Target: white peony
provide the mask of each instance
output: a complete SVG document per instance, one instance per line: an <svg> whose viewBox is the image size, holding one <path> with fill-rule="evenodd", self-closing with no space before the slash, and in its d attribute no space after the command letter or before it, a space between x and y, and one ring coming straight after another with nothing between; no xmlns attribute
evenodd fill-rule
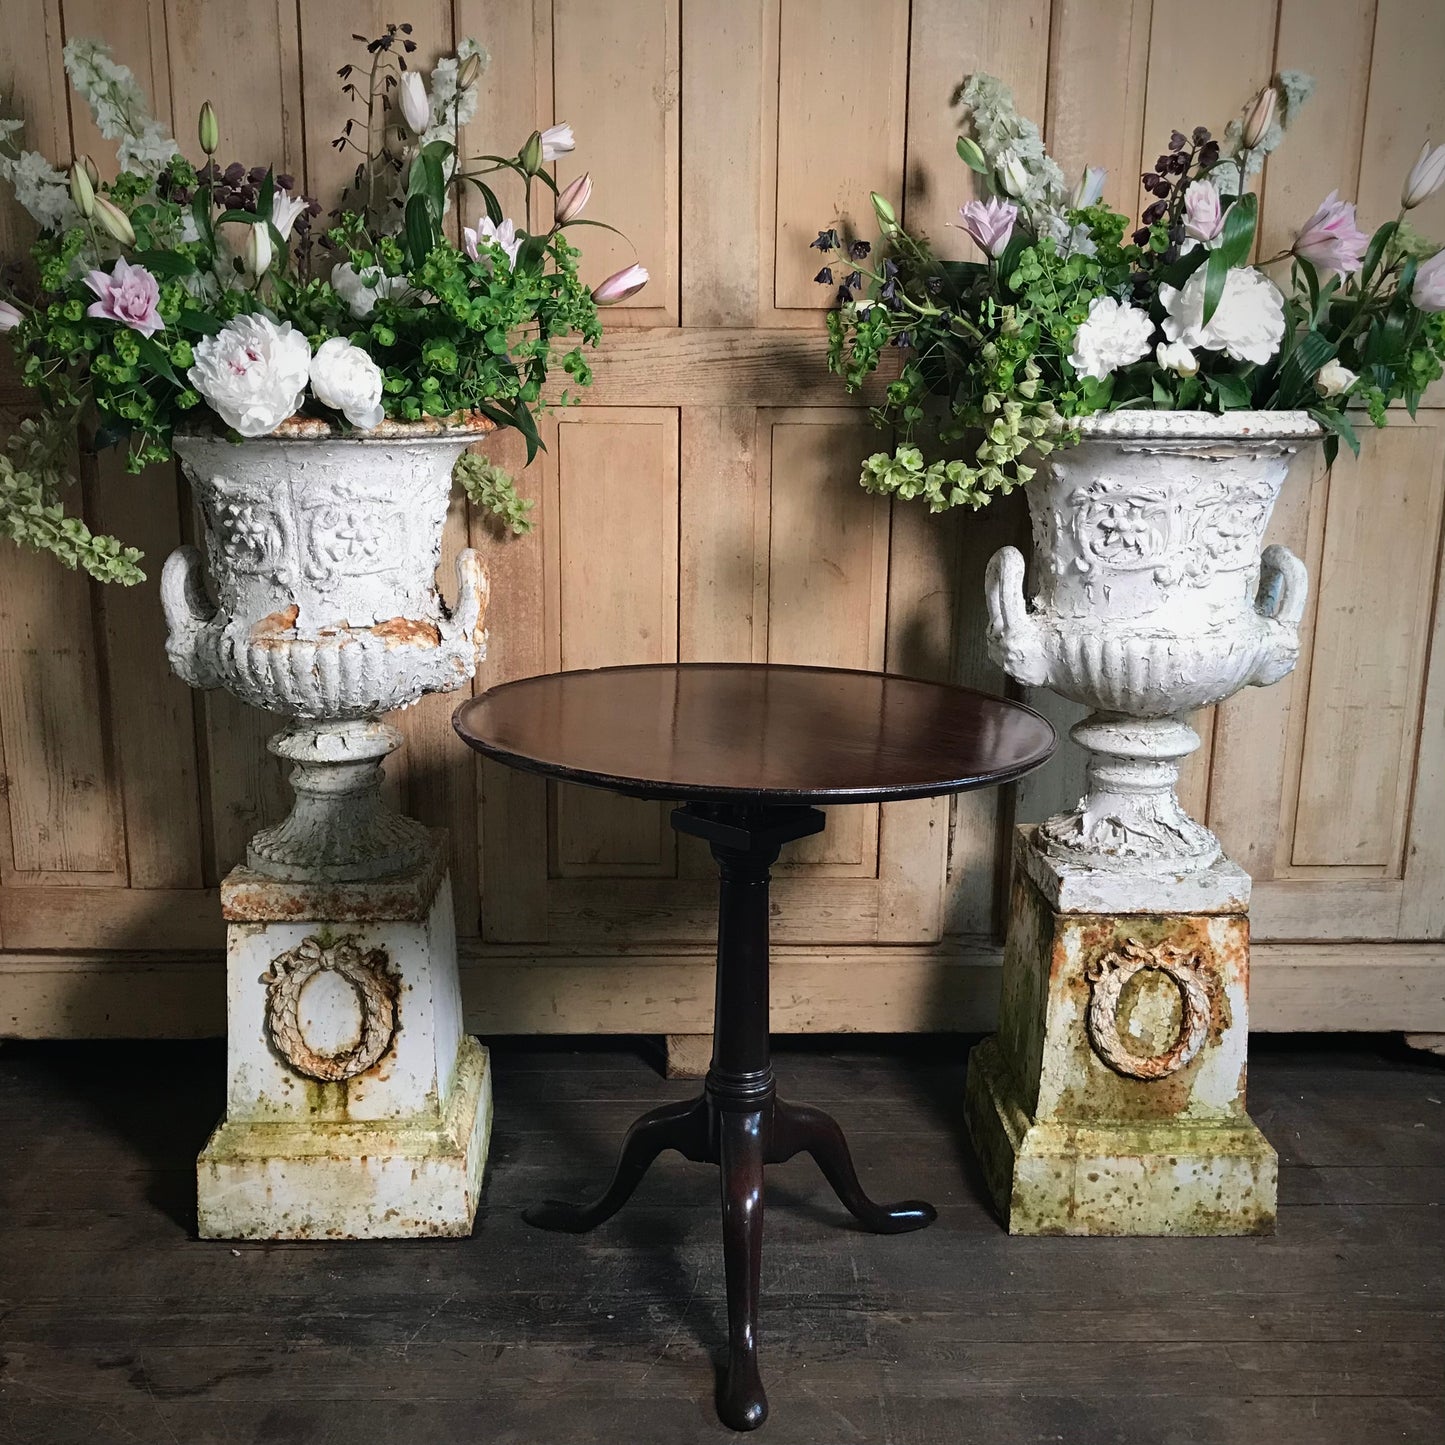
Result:
<svg viewBox="0 0 1445 1445"><path fill-rule="evenodd" d="M1191 348L1226 352L1235 361L1264 364L1278 351L1285 329L1282 295L1269 279L1253 267L1230 269L1219 304L1207 327L1202 320L1207 267L1198 267L1182 289L1161 284L1158 295L1168 314L1162 324L1167 340L1181 342Z"/></svg>
<svg viewBox="0 0 1445 1445"><path fill-rule="evenodd" d="M203 338L194 348L195 361L186 374L191 384L231 428L247 438L268 434L300 408L310 373L311 355L308 340L288 322L278 325L262 314L237 316L214 336Z"/></svg>
<svg viewBox="0 0 1445 1445"><path fill-rule="evenodd" d="M370 267L360 273L347 261L333 267L330 278L331 284L342 298L355 318L360 319L370 315L378 298L395 299L405 295L410 287L405 277L387 277L379 267Z"/></svg>
<svg viewBox="0 0 1445 1445"><path fill-rule="evenodd" d="M310 383L315 398L324 405L340 412L356 427L367 429L377 426L384 416L381 400L383 385L382 372L370 355L343 337L335 337L322 344L310 362Z"/></svg>
<svg viewBox="0 0 1445 1445"><path fill-rule="evenodd" d="M1343 395L1351 389L1358 379L1358 375L1343 365L1336 359L1332 359L1321 368L1315 377L1314 384L1316 391L1322 396L1328 398Z"/></svg>
<svg viewBox="0 0 1445 1445"><path fill-rule="evenodd" d="M1139 360L1149 353L1154 330L1152 319L1142 310L1106 296L1095 298L1090 304L1088 317L1075 334L1074 349L1068 359L1079 375L1102 380L1118 368Z"/></svg>
<svg viewBox="0 0 1445 1445"><path fill-rule="evenodd" d="M1198 370L1198 362L1192 351L1180 341L1166 343L1162 342L1155 347L1156 360L1161 369L1172 371L1182 377L1194 376Z"/></svg>

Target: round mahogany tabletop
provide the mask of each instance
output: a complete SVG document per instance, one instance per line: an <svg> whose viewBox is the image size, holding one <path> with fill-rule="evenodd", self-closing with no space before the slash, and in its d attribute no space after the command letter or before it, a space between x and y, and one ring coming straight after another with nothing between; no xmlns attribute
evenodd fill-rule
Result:
<svg viewBox="0 0 1445 1445"><path fill-rule="evenodd" d="M1027 706L969 689L886 674L831 668L759 664L690 663L638 665L546 674L499 685L463 703L452 716L456 731L473 749L514 767L635 797L703 802L862 803L939 795L1009 782L1042 764L1054 750L1057 736L1049 722Z"/></svg>

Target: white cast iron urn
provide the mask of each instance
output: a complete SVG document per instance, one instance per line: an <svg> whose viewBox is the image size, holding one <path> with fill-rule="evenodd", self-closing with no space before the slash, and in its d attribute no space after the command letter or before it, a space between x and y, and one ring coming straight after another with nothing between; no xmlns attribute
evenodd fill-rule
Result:
<svg viewBox="0 0 1445 1445"><path fill-rule="evenodd" d="M1307 588L1305 566L1283 546L1260 547L1292 454L1322 434L1305 412L1204 413L1127 410L1083 419L1080 443L1053 451L1027 489L1033 532L1033 598L1025 599L1025 558L1012 546L995 553L986 572L990 654L1017 681L1045 687L1095 710L1070 733L1088 752L1088 791L1072 811L1051 818L1038 829L1037 844L1047 855L1082 866L1147 874L1181 873L1211 866L1222 854L1216 837L1183 810L1174 793L1180 761L1200 744L1185 715L1223 700L1246 686L1273 684L1293 669Z"/></svg>
<svg viewBox="0 0 1445 1445"><path fill-rule="evenodd" d="M168 626L167 652L174 672L195 688L224 687L248 704L286 715L293 721L270 741L270 751L293 762L294 810L281 824L261 830L248 846L248 866L278 879L334 882L377 878L415 867L430 846L427 829L387 807L380 796L380 762L400 743L400 735L379 717L428 693L460 688L472 677L485 643L486 577L477 554L468 548L457 557L457 604L448 610L434 584L455 461L491 424L389 423L363 435L337 435L323 422L294 418L272 435L235 444L216 434L176 435L174 445L202 510L212 601L200 553L181 546L166 562L161 590Z"/></svg>

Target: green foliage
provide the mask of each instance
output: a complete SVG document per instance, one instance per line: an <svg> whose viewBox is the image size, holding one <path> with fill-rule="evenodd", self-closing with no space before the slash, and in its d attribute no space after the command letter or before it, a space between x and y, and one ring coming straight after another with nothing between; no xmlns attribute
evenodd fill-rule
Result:
<svg viewBox="0 0 1445 1445"><path fill-rule="evenodd" d="M79 566L99 581L132 585L145 579L138 565L142 554L111 537L93 534L80 518L67 514L59 497L74 481L67 468L68 452L74 444L75 414L52 411L42 422L32 419L22 422L8 439L0 461L0 534L21 545L52 554L71 570Z"/></svg>
<svg viewBox="0 0 1445 1445"><path fill-rule="evenodd" d="M518 495L514 478L502 468L490 462L477 453L467 452L460 457L454 467L452 475L454 481L474 505L492 514L503 529L517 535L531 532L533 525L529 515L533 502Z"/></svg>

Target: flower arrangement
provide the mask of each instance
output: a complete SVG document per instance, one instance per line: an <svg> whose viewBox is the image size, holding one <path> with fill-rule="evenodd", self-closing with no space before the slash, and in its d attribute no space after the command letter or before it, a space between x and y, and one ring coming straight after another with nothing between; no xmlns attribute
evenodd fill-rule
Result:
<svg viewBox="0 0 1445 1445"><path fill-rule="evenodd" d="M1032 461L1078 439L1077 419L1107 409L1306 409L1324 429L1331 460L1341 440L1359 451L1347 408L1362 406L1379 426L1391 401L1403 399L1411 414L1445 360L1445 251L1413 230L1407 213L1445 183L1445 147L1425 147L1404 186L1399 214L1368 237L1356 225L1355 206L1332 192L1303 224L1289 250L1252 265L1258 198L1247 189L1314 87L1308 75L1282 71L1215 137L1204 127L1174 134L1141 183L1151 198L1138 228L1101 200L1105 172L1090 166L1071 192L1032 122L1017 112L1007 86L985 74L971 75L955 97L967 109L969 133L958 137L957 153L991 194L961 206L959 224L983 252L981 261L946 261L902 225L887 198L873 194L881 247L825 229L812 244L825 256L816 280L838 290L829 320L829 367L856 390L892 344L907 355L872 418L900 438L895 450L868 457L860 481L870 491L926 500L933 511L984 504L1034 476ZM926 423L954 456L927 460L913 438Z"/></svg>
<svg viewBox="0 0 1445 1445"><path fill-rule="evenodd" d="M106 138L118 141L119 175L106 184L85 156L63 171L18 144L23 121L0 118L0 173L39 226L31 285L0 287L0 330L8 333L23 381L38 392L41 413L19 426L0 455L0 533L108 581L140 581L139 552L91 531L62 507L78 433L90 448L121 446L131 471L168 457L175 430L219 427L238 440L268 434L298 412L325 419L341 433L395 421L484 417L524 435L529 463L541 443L537 423L549 374L557 363L576 387L592 380L581 344L600 341L599 307L629 297L648 280L644 267L632 265L588 292L566 233L582 224L593 186L585 174L560 192L546 166L576 146L570 125L534 132L514 156L461 157L460 130L474 115L486 52L468 39L424 77L409 61L417 49L410 25L392 23L375 39L358 35L366 60L339 73L356 112L333 145L359 158L341 205L320 225L321 205L268 166L221 163L219 118L207 102L197 122L202 164L192 164L148 109L131 73L94 40L72 39L63 52L68 76ZM453 474L468 496L517 532L528 529L527 508L506 472L466 453ZM526 197L523 223L507 218L488 179L498 171L520 176ZM447 216L454 197L479 199L482 214L453 237ZM537 191L548 204L534 222Z"/></svg>

